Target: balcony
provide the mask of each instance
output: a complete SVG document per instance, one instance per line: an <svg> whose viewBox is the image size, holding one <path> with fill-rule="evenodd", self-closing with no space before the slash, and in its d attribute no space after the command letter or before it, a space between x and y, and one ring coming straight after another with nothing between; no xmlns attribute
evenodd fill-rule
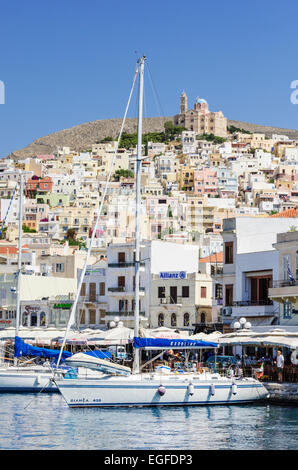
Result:
<svg viewBox="0 0 298 470"><path fill-rule="evenodd" d="M106 311L106 316L117 316L134 317L134 311L111 311L113 312ZM142 316L145 316L145 312L143 311L142 311L138 313Z"/></svg>
<svg viewBox="0 0 298 470"><path fill-rule="evenodd" d="M232 316L236 316L237 317L241 316L248 317L265 316L269 316L273 315L274 309L273 301L270 299L263 300L257 300L237 301L233 302L232 312Z"/></svg>
<svg viewBox="0 0 298 470"><path fill-rule="evenodd" d="M121 286L117 287L109 287L108 290L110 292L125 292L125 286Z"/></svg>
<svg viewBox="0 0 298 470"><path fill-rule="evenodd" d="M298 300L298 279L295 280L278 280L273 282L273 287L269 289L269 296L271 299L281 303L287 300L295 304Z"/></svg>
<svg viewBox="0 0 298 470"><path fill-rule="evenodd" d="M134 267L135 265L135 263L133 262L122 262L120 263L108 263L108 267L115 268L121 268ZM145 266L145 264L144 262L140 262L140 266L143 267Z"/></svg>
<svg viewBox="0 0 298 470"><path fill-rule="evenodd" d="M174 298L170 296L165 296L167 297L159 298L159 300L161 305L166 305L170 304L175 305L182 305L183 301L182 300L183 297L181 296L177 296L177 298ZM185 298L189 300L189 297L185 297Z"/></svg>
<svg viewBox="0 0 298 470"><path fill-rule="evenodd" d="M95 294L97 295L90 295L80 296L79 298L79 302L84 303L97 303L101 304L102 303L106 303L106 300L105 295L101 295Z"/></svg>
<svg viewBox="0 0 298 470"><path fill-rule="evenodd" d="M264 300L255 300L235 301L233 302L233 306L241 307L245 306L257 306L272 305L273 303L271 299L266 299Z"/></svg>
<svg viewBox="0 0 298 470"><path fill-rule="evenodd" d="M113 295L121 294L121 295L125 294L130 296L134 296L135 294L135 289L132 290L124 286L120 286L118 287L108 287L108 291L112 294L109 295ZM145 287L141 287L139 288L140 294L141 294L145 292Z"/></svg>

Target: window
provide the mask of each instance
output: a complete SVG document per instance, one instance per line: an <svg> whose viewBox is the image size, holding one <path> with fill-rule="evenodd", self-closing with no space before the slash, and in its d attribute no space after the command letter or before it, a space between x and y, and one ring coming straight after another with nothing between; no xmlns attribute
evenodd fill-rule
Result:
<svg viewBox="0 0 298 470"><path fill-rule="evenodd" d="M46 326L46 316L45 312L41 312L40 315L40 326Z"/></svg>
<svg viewBox="0 0 298 470"><path fill-rule="evenodd" d="M79 323L83 325L84 325L86 321L85 318L85 311L84 309L80 309L79 312Z"/></svg>
<svg viewBox="0 0 298 470"><path fill-rule="evenodd" d="M126 300L121 299L120 301L119 299L119 312L124 312L128 311L128 301Z"/></svg>
<svg viewBox="0 0 298 470"><path fill-rule="evenodd" d="M99 288L100 296L104 296L105 294L105 282L100 282L99 284Z"/></svg>
<svg viewBox="0 0 298 470"><path fill-rule="evenodd" d="M225 264L233 264L233 242L225 242Z"/></svg>
<svg viewBox="0 0 298 470"><path fill-rule="evenodd" d="M125 252L118 252L118 263L125 263Z"/></svg>
<svg viewBox="0 0 298 470"><path fill-rule="evenodd" d="M34 312L32 313L31 314L30 322L30 326L37 326L37 314L38 313Z"/></svg>
<svg viewBox="0 0 298 470"><path fill-rule="evenodd" d="M161 312L158 316L158 325L159 327L164 326L164 314L162 313Z"/></svg>
<svg viewBox="0 0 298 470"><path fill-rule="evenodd" d="M98 311L100 312L100 324L105 324L105 316L106 312L107 311L103 310Z"/></svg>
<svg viewBox="0 0 298 470"><path fill-rule="evenodd" d="M176 327L177 325L177 321L176 314L174 313L172 313L171 318L171 325L172 327Z"/></svg>
<svg viewBox="0 0 298 470"><path fill-rule="evenodd" d="M122 287L125 288L125 276L118 276L118 287Z"/></svg>
<svg viewBox="0 0 298 470"><path fill-rule="evenodd" d="M185 313L183 319L183 325L185 326L189 326L190 322L189 313Z"/></svg>
<svg viewBox="0 0 298 470"><path fill-rule="evenodd" d="M64 263L56 263L55 272L64 272Z"/></svg>
<svg viewBox="0 0 298 470"><path fill-rule="evenodd" d="M61 311L60 309L59 313L59 317L58 321L60 325L65 325L67 320L66 318L66 314L67 315L65 311Z"/></svg>
<svg viewBox="0 0 298 470"><path fill-rule="evenodd" d="M81 294L81 296L85 296L86 294L86 284L84 283L82 283L81 290L80 296Z"/></svg>
<svg viewBox="0 0 298 470"><path fill-rule="evenodd" d="M215 298L218 299L222 299L222 285L220 284L216 284L215 287Z"/></svg>
<svg viewBox="0 0 298 470"><path fill-rule="evenodd" d="M189 297L189 286L182 286L182 297L186 298Z"/></svg>
<svg viewBox="0 0 298 470"><path fill-rule="evenodd" d="M89 301L96 301L96 283L90 283L89 286Z"/></svg>
<svg viewBox="0 0 298 470"><path fill-rule="evenodd" d="M284 255L282 258L282 262L283 276L283 280L287 280L289 279L289 275L290 259L290 255Z"/></svg>
<svg viewBox="0 0 298 470"><path fill-rule="evenodd" d="M170 303L173 304L177 304L177 286L170 286Z"/></svg>
<svg viewBox="0 0 298 470"><path fill-rule="evenodd" d="M208 289L204 286L201 286L201 298L206 298L206 289Z"/></svg>
<svg viewBox="0 0 298 470"><path fill-rule="evenodd" d="M94 309L89 309L89 324L96 324L96 310Z"/></svg>
<svg viewBox="0 0 298 470"><path fill-rule="evenodd" d="M163 286L159 286L158 289L158 298L165 298L165 287Z"/></svg>
<svg viewBox="0 0 298 470"><path fill-rule="evenodd" d="M286 319L291 319L292 317L292 303L287 300L286 300L283 305L283 318Z"/></svg>
<svg viewBox="0 0 298 470"><path fill-rule="evenodd" d="M233 285L226 285L225 288L225 306L232 306L233 302Z"/></svg>

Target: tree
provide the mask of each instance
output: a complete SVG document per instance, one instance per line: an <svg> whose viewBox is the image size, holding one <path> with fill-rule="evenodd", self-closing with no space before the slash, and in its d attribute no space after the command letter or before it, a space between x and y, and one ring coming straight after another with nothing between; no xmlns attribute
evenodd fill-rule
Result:
<svg viewBox="0 0 298 470"><path fill-rule="evenodd" d="M212 132L211 134L203 134L196 136L196 139L199 140L204 140L213 142L217 144L221 144L221 143L225 142L225 139L219 136L215 136Z"/></svg>
<svg viewBox="0 0 298 470"><path fill-rule="evenodd" d="M67 230L66 239L69 241L75 241L76 239L76 232L74 228L70 228Z"/></svg>
<svg viewBox="0 0 298 470"><path fill-rule="evenodd" d="M24 224L23 223L22 228L23 232L26 233L36 233L36 230L34 229L29 228L29 227Z"/></svg>
<svg viewBox="0 0 298 470"><path fill-rule="evenodd" d="M115 181L119 181L120 179L120 177L128 178L132 178L134 177L134 173L130 170L120 169L118 171L117 169L114 175L114 179Z"/></svg>

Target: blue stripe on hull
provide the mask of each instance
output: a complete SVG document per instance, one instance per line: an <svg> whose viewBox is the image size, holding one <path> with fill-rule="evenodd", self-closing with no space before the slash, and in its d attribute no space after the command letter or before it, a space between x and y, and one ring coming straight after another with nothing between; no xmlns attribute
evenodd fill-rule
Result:
<svg viewBox="0 0 298 470"><path fill-rule="evenodd" d="M134 403L133 405L125 403L118 403L96 404L77 404L79 405L67 404L71 408L94 407L98 407L102 408L107 407L113 407L117 406L124 407L137 407L168 406L188 406L201 405L201 406L205 405L209 406L214 405L231 405L252 403L260 400L256 398L251 400L227 401L216 401L208 402L204 401L192 402L180 402L158 403L153 402L149 403Z"/></svg>

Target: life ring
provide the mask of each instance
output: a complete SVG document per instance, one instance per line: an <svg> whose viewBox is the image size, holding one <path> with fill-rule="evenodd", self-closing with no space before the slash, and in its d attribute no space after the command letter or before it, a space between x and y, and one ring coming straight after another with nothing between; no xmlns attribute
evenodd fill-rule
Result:
<svg viewBox="0 0 298 470"><path fill-rule="evenodd" d="M298 365L298 348L296 348L291 354L291 363L294 365Z"/></svg>

